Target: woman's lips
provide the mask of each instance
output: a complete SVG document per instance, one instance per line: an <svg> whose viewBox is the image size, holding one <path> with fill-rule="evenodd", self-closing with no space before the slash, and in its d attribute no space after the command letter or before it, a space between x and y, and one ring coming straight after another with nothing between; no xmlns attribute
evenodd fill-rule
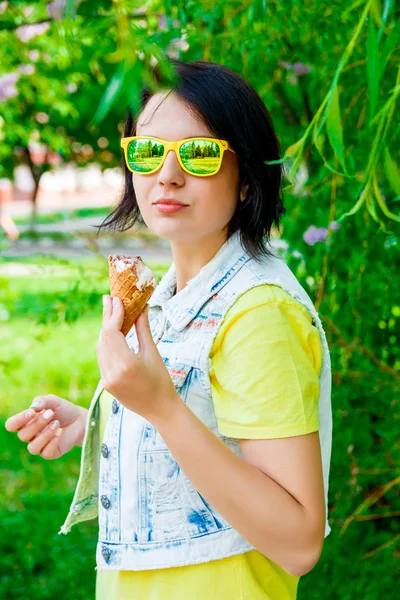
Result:
<svg viewBox="0 0 400 600"><path fill-rule="evenodd" d="M187 205L169 204L158 203L154 205L160 212L167 213L174 213L179 211L187 207Z"/></svg>

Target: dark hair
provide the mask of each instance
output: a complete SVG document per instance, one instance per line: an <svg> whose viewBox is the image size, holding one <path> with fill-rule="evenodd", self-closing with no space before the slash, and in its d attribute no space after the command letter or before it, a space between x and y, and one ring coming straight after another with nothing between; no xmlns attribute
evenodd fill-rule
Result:
<svg viewBox="0 0 400 600"><path fill-rule="evenodd" d="M282 163L269 165L264 162L281 159L279 142L273 127L271 116L260 97L250 84L230 69L219 64L205 61L184 62L177 59L171 58L175 79L172 85L162 85L163 89L172 92L203 120L216 137L227 140L231 145L237 154L239 167L239 190L244 182L249 184L246 199L242 202L238 201L237 207L228 227L228 238L239 229L241 242L246 251L255 259L273 254L268 247L273 224L278 228L281 216L286 213L281 194ZM124 162L124 189L119 203L98 228L105 229L124 231L138 222L143 222L134 191L131 174ZM141 91L141 108L135 119L129 108L124 126L124 137L135 135L137 119L151 97L155 92L144 86ZM154 72L155 79L162 84L162 78L155 67Z"/></svg>

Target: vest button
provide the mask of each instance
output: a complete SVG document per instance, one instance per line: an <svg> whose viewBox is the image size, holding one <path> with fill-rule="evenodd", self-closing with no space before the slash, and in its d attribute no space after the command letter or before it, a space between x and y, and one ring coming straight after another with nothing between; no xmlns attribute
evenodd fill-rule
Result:
<svg viewBox="0 0 400 600"><path fill-rule="evenodd" d="M114 414L118 412L118 407L119 409L118 403L116 399L114 399L112 405L112 411Z"/></svg>
<svg viewBox="0 0 400 600"><path fill-rule="evenodd" d="M103 442L101 449L102 455L104 458L108 458L109 452L108 446L104 443Z"/></svg>
<svg viewBox="0 0 400 600"><path fill-rule="evenodd" d="M108 562L110 558L111 552L107 547L103 546L102 547L101 551L103 556L103 557L106 562Z"/></svg>
<svg viewBox="0 0 400 600"><path fill-rule="evenodd" d="M111 504L111 503L108 497L104 495L102 495L101 498L101 502L102 506L106 509L109 509Z"/></svg>

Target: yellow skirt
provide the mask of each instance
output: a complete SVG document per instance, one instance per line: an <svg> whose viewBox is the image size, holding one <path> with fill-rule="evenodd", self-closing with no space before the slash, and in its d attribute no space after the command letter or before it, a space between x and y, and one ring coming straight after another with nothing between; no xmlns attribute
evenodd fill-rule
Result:
<svg viewBox="0 0 400 600"><path fill-rule="evenodd" d="M247 553L205 563L180 567L140 571L97 571L96 588L96 600L294 600L297 595L298 584L300 577L293 577L255 549Z"/></svg>

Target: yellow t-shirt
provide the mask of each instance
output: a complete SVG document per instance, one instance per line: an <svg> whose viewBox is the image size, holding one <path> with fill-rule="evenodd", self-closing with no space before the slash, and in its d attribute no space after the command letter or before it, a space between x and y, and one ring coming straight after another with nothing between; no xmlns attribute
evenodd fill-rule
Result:
<svg viewBox="0 0 400 600"><path fill-rule="evenodd" d="M289 437L319 431L318 401L319 393L319 378L322 362L322 348L318 332L305 308L278 286L266 284L253 288L240 296L227 313L214 341L210 355L212 366L210 374L213 401L220 434L237 438L260 439ZM221 600L227 598L231 600L292 600L296 598L299 578L290 574L257 550L219 560L187 566L141 571L97 571L96 600ZM102 440L106 423L111 410L112 396L103 390L100 399L100 439Z"/></svg>

